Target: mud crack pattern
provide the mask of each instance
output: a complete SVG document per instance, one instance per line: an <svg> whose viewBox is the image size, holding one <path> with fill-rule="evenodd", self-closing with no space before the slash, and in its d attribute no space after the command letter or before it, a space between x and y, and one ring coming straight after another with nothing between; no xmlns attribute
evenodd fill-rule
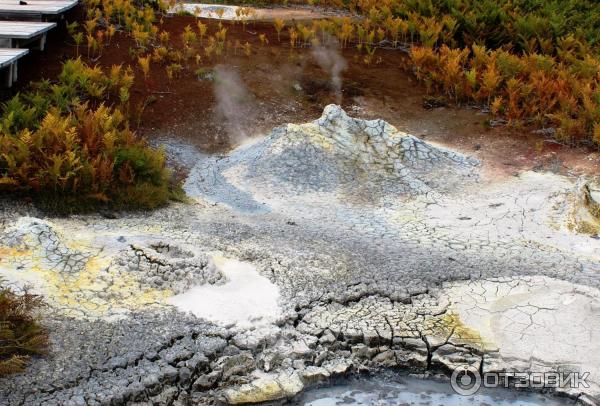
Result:
<svg viewBox="0 0 600 406"><path fill-rule="evenodd" d="M50 358L36 359L25 373L0 380L0 403L13 405L118 404L192 405L255 402L291 398L310 385L342 374L400 367L425 376L448 372L458 365L470 364L484 371L576 370L590 372L590 388L561 388L557 391L591 405L600 401L597 345L600 328L600 243L593 235L575 232L568 224L580 189L576 180L543 173L524 173L512 179L490 182L479 174L477 161L398 132L386 122L354 120L333 105L315 123L282 126L265 138L240 148L224 158L200 156L185 186L196 198L195 204L178 204L147 214L123 214L114 220L92 215L64 219L48 218L29 207L3 202L0 206L0 273L17 289L29 283L46 296L49 305L43 316L54 340ZM273 322L243 326L201 320L170 305L169 298L198 286L224 288L233 282L210 261L216 255L249 264L277 290L279 308Z"/></svg>

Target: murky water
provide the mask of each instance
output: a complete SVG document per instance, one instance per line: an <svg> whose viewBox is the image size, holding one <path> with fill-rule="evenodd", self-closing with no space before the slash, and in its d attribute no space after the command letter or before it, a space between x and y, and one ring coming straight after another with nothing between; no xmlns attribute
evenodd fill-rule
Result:
<svg viewBox="0 0 600 406"><path fill-rule="evenodd" d="M547 406L575 404L570 399L549 397L533 393L521 392L505 389L482 389L472 396L462 396L453 392L449 383L406 377L398 377L393 380L374 378L358 378L330 387L326 387L309 390L299 398L295 400L293 404L308 406L361 406L365 405L384 406L418 405L429 406L461 406L465 405L534 406L542 405Z"/></svg>

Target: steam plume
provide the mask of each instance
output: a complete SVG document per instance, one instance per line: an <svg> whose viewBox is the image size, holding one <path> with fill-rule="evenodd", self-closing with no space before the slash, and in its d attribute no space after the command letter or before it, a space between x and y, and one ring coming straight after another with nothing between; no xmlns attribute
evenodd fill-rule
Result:
<svg viewBox="0 0 600 406"><path fill-rule="evenodd" d="M314 46L311 53L321 68L329 73L333 90L335 94L337 104L341 104L342 96L342 79L341 74L347 67L346 60L339 54L337 40L327 36L324 43Z"/></svg>
<svg viewBox="0 0 600 406"><path fill-rule="evenodd" d="M254 115L253 112L254 101L252 96L247 90L237 72L231 68L221 65L215 66L215 77L214 92L217 103L217 113L223 121L227 132L231 140L241 143L251 135L248 130L252 124Z"/></svg>

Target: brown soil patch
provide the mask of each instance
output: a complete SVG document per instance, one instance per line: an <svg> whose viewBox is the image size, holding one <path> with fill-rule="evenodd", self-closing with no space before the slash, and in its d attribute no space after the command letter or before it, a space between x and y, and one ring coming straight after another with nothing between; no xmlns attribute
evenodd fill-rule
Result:
<svg viewBox="0 0 600 406"><path fill-rule="evenodd" d="M343 74L343 107L352 115L370 118L383 118L400 129L418 136L474 155L485 160L487 170L497 176L509 175L525 169L540 168L566 172L596 174L600 168L600 153L582 148L569 148L532 133L531 129L489 128L485 125L489 117L476 108L441 107L428 110L423 107L424 88L412 78L403 53L395 50L376 50L376 63L366 67L353 48L342 52L349 66ZM252 56L248 58L239 50L209 61L204 58L201 65L208 69L217 64L227 65L238 72L252 99L252 117L247 117L244 124L248 132L255 135L265 134L275 126L288 122L303 122L317 118L325 105L336 101L330 85L329 75L318 66L308 49L290 49L287 33L282 31L280 44L273 26L267 23L248 23L244 31L241 23L234 24L223 22L229 29L227 38L233 44L236 40L252 44ZM163 66L153 64L150 76L146 81L129 52L134 43L125 35L118 33L97 63L103 66L125 63L134 66L137 74L132 94L131 109L135 114L141 105L147 105L140 116L138 132L147 137L176 137L191 143L208 152L225 152L239 141L232 138L217 112L213 81L197 79L195 62L191 61L179 77L169 82ZM62 60L75 56L75 48L64 29L51 34L46 52L33 52L21 63L20 83L56 76ZM164 18L161 29L168 31L175 42L179 42L180 35L186 25L196 26L195 17L174 16ZM259 33L265 33L270 43L267 47L260 44ZM205 20L211 33L215 31L218 23L213 20ZM71 20L80 16L81 10L76 10L66 19Z"/></svg>

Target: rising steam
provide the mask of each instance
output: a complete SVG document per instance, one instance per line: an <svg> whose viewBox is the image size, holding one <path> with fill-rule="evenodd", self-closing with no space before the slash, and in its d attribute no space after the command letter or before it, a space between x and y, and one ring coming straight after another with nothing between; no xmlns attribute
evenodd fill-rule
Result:
<svg viewBox="0 0 600 406"><path fill-rule="evenodd" d="M342 57L338 51L338 45L337 40L331 37L326 37L324 43L315 45L312 50L312 54L315 59L321 68L330 74L332 88L335 94L337 104L341 104L342 96L342 79L341 74L347 67L346 60Z"/></svg>
<svg viewBox="0 0 600 406"><path fill-rule="evenodd" d="M217 103L217 113L223 121L227 132L231 140L237 143L241 143L250 137L249 129L252 124L254 116L253 110L254 102L252 95L248 92L237 72L231 68L221 65L215 66L215 77L214 92Z"/></svg>

